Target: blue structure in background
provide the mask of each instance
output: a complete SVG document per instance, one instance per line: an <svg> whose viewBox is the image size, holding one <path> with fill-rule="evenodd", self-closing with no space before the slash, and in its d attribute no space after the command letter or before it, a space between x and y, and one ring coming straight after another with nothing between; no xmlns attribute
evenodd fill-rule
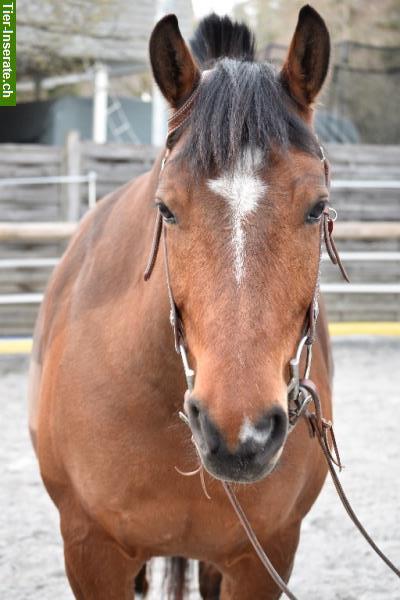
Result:
<svg viewBox="0 0 400 600"><path fill-rule="evenodd" d="M0 112L0 143L33 143L55 145L62 145L68 132L73 129L79 131L82 139L92 139L92 126L93 98L73 96L66 96L54 100L38 101L19 104L15 107L10 108L4 107ZM139 143L146 144L151 144L151 121L152 117L151 102L144 102L136 98L118 98L127 119ZM114 136L109 126L107 138L107 142L115 142L128 141Z"/></svg>

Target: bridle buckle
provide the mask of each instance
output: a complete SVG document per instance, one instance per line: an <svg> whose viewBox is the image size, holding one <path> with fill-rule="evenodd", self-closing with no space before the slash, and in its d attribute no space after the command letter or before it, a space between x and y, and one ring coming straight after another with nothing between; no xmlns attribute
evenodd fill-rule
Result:
<svg viewBox="0 0 400 600"><path fill-rule="evenodd" d="M288 403L289 425L289 431L291 431L300 417L304 414L308 405L312 399L307 390L300 385L300 361L304 347L306 347L307 355L304 375L303 379L308 379L311 370L312 352L312 344L308 343L309 334L303 336L299 343L295 357L289 361L289 365L291 378L287 390Z"/></svg>

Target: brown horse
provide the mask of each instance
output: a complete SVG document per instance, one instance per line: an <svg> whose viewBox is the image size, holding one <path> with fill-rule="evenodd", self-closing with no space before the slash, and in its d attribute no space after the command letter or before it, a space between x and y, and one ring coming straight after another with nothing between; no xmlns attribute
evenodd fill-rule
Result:
<svg viewBox="0 0 400 600"><path fill-rule="evenodd" d="M135 579L152 556L199 560L202 597L245 600L278 598L280 593L251 548L218 479L250 484L235 485L236 493L272 562L285 581L290 577L302 520L317 497L327 472L322 454L302 421L288 434L288 400L289 362L296 352L318 281L322 214L328 202L328 189L319 147L312 130L313 104L327 74L330 49L329 34L321 17L309 6L302 8L286 62L279 74L269 65L254 62L254 38L245 26L232 23L228 18L209 17L200 24L189 50L180 33L175 15L167 16L158 23L149 42L154 78L170 105L180 121L168 139L169 155L161 171L161 156L152 170L104 199L86 215L50 281L36 326L30 385L30 428L45 485L60 513L67 576L77 599L120 600L133 598ZM186 397L185 408L193 436L179 418L186 384L171 332L165 266L161 257L156 261L150 281L144 282L143 273L152 242L155 205L162 216L168 259L169 284L185 334L189 360L196 373L194 388ZM312 376L318 387L325 416L331 417L331 358L324 314L318 321ZM202 460L208 500L197 477L185 477L177 471L194 471Z"/></svg>

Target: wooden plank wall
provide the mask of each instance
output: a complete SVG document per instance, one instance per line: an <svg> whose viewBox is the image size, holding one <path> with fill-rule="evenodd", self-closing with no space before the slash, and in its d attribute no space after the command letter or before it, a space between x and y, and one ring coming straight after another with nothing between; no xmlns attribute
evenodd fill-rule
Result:
<svg viewBox="0 0 400 600"><path fill-rule="evenodd" d="M61 197L62 193L61 186L40 185L33 187L6 187L0 186L0 221L33 221L38 220L51 221L59 219L61 207ZM63 148L57 147L37 145L26 145L0 144L0 179L9 178L38 177L60 175L62 171L63 159Z"/></svg>
<svg viewBox="0 0 400 600"><path fill-rule="evenodd" d="M123 144L113 144L101 145L90 142L86 142L82 144L82 169L85 173L92 171L97 172L97 197L101 198L144 172L150 170L158 153L157 149L152 146L131 145Z"/></svg>
<svg viewBox="0 0 400 600"><path fill-rule="evenodd" d="M326 153L332 167L332 175L335 180L395 180L400 181L400 146L394 146L331 144L326 147ZM400 211L399 190L356 189L340 190L331 189L331 203L337 208L341 220L382 221L400 221Z"/></svg>
<svg viewBox="0 0 400 600"><path fill-rule="evenodd" d="M391 180L400 181L400 146L390 146L331 144L325 149L332 166L332 175L335 180ZM332 189L331 202L338 212L340 221L387 221L400 222L400 190L379 189L359 190ZM331 319L339 321L400 321L400 294L328 294L326 298ZM347 262L346 267L352 283L400 283L400 262ZM400 251L400 239L389 239L385 240L342 240L337 244L341 251ZM322 268L322 280L327 282L340 281L340 276L337 268L327 262Z"/></svg>
<svg viewBox="0 0 400 600"><path fill-rule="evenodd" d="M97 174L97 195L98 199L150 168L158 152L154 147L113 144L99 145L70 138L64 148L33 145L0 145L0 178L55 175L64 175L76 170L78 164L81 175L94 170ZM78 194L80 216L87 210L87 185L78 183L73 194L67 185L8 188L0 188L0 221L27 222L59 221L66 219L71 212L69 202L74 202L74 195ZM400 146L330 145L325 149L332 165L334 179L394 179L400 182ZM332 204L338 209L340 221L400 221L400 190L332 190ZM400 320L400 296L395 294L369 295L364 296L331 294L327 298L330 316L335 320ZM50 272L50 268L32 269L19 268L12 270L0 270L0 293L42 292ZM400 282L400 266L399 262L359 263L349 262L347 268L353 282L369 283L374 282L389 283ZM37 306L0 306L0 334L29 334L32 330ZM55 257L61 255L66 243L4 243L0 244L0 258L33 257ZM341 250L375 251L380 250L400 251L400 239L376 240L342 240L337 244ZM323 264L323 281L340 281L338 270L330 264Z"/></svg>
<svg viewBox="0 0 400 600"><path fill-rule="evenodd" d="M352 145L330 144L325 150L332 167L332 177L336 180L391 180L400 181L400 146ZM379 221L400 222L400 190L380 189L357 190L351 189L332 189L331 202L338 212L340 221ZM328 294L326 298L331 319L337 321L400 321L400 294L366 294L361 296L357 294ZM400 262L347 262L346 267L352 283L400 283ZM400 251L400 239L376 240L341 240L337 244L341 251ZM329 282L340 281L338 269L329 263L324 263L322 270L322 281Z"/></svg>

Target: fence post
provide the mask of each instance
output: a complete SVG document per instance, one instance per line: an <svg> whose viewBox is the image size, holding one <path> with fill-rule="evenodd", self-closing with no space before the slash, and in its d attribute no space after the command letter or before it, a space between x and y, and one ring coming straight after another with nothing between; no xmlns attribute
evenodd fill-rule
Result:
<svg viewBox="0 0 400 600"><path fill-rule="evenodd" d="M81 175L81 149L80 136L78 131L73 130L68 133L66 137L64 160L64 174L71 176L77 176ZM65 185L64 199L62 213L65 220L74 222L79 220L80 216L80 206L81 186L79 182L70 182Z"/></svg>

